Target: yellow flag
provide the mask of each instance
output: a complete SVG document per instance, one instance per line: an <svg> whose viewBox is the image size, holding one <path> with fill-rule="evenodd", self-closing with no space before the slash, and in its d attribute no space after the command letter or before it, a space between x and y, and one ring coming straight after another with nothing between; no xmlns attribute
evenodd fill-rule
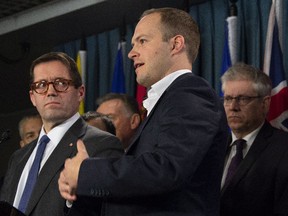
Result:
<svg viewBox="0 0 288 216"><path fill-rule="evenodd" d="M86 64L87 52L84 50L79 50L76 61L79 72L82 78L82 81L85 86L86 80ZM85 111L84 99L80 104L79 109L79 113L82 115Z"/></svg>

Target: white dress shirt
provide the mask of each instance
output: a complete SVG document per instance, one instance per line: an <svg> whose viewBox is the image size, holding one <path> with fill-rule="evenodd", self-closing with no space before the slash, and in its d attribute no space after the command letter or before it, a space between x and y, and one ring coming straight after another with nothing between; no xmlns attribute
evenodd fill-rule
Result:
<svg viewBox="0 0 288 216"><path fill-rule="evenodd" d="M16 194L14 200L13 207L18 208L20 200L21 199L28 176L30 170L34 160L35 155L39 145L39 142L42 136L46 134L49 137L50 141L48 142L43 155L40 166L39 171L40 172L42 168L60 141L71 126L79 119L80 115L81 114L77 113L76 114L61 124L55 127L47 134L45 132L43 126L40 132L36 147L35 147L26 164L21 175L18 185Z"/></svg>
<svg viewBox="0 0 288 216"><path fill-rule="evenodd" d="M147 112L147 117L151 111L163 93L175 79L182 75L186 73L191 73L191 71L187 69L183 69L174 72L166 76L159 81L152 85L149 89L147 94L148 98L143 101L143 106L146 108Z"/></svg>

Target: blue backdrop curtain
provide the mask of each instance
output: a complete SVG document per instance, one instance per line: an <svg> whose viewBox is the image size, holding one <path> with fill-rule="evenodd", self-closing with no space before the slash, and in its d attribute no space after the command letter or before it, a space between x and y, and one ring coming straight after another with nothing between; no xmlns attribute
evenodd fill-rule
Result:
<svg viewBox="0 0 288 216"><path fill-rule="evenodd" d="M201 34L201 44L199 54L197 59L193 66L193 72L207 79L216 90L219 90L223 48L224 44L224 34L225 20L229 14L229 0L210 0L203 4L191 6L189 12L192 17L196 20L199 26ZM88 60L87 64L86 101L86 111L95 109L95 103L96 98L110 91L115 61L120 34L119 29L115 29L110 31L86 38L87 48L87 56ZM253 65L259 68L263 67L264 52L269 13L272 0L238 0L237 4L238 10L238 60ZM126 47L124 62L124 69L126 85L126 92L134 97L136 85L133 64L126 56L131 48L130 42L133 34L134 25L127 26ZM285 40L287 34L288 22L287 16L288 14L288 1L283 0L283 57L286 79L288 76L288 40ZM63 51L75 59L80 46L80 39L78 40L69 42L55 47L54 51Z"/></svg>

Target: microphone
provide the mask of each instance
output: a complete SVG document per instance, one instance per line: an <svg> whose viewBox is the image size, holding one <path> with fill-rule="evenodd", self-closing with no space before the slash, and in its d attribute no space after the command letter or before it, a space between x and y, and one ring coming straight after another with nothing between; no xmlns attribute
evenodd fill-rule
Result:
<svg viewBox="0 0 288 216"><path fill-rule="evenodd" d="M8 129L1 134L0 143L1 144L5 141L9 139L10 139L10 130Z"/></svg>

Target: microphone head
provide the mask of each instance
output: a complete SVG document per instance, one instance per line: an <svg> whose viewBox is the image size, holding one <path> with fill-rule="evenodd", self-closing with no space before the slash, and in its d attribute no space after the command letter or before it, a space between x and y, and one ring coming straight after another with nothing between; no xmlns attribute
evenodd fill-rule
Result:
<svg viewBox="0 0 288 216"><path fill-rule="evenodd" d="M8 129L2 133L1 136L0 143L9 139L10 139L10 130Z"/></svg>

